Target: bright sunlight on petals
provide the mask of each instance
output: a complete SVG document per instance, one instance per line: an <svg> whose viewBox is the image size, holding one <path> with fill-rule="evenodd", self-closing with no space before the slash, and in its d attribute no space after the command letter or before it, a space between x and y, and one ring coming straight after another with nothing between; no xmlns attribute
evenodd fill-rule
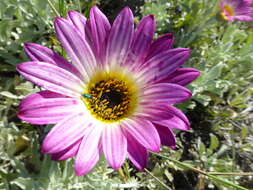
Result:
<svg viewBox="0 0 253 190"><path fill-rule="evenodd" d="M188 48L172 48L174 37L170 32L154 39L156 25L154 15L146 15L139 23L135 29L134 24L134 17L131 10L127 7L122 10L111 25L108 19L97 7L92 6L89 19L75 11L69 11L66 19L58 17L54 22L57 37L68 56L68 61L52 50L34 43L25 43L24 48L31 61L18 64L16 69L26 79L45 89L28 96L21 102L18 115L20 119L33 124L56 124L46 136L42 144L41 152L52 155L52 160L65 160L75 156L74 170L76 175L81 176L86 174L92 170L100 158L100 153L104 154L105 159L109 166L116 170L120 168L127 157L140 171L147 167L148 151L159 152L162 144L172 148L176 148L176 139L172 129L190 130L190 124L184 113L171 105L187 101L191 96L191 92L185 87L199 76L199 71L192 68L181 68L188 59L191 52ZM225 8L228 13L232 14L229 9Z"/></svg>

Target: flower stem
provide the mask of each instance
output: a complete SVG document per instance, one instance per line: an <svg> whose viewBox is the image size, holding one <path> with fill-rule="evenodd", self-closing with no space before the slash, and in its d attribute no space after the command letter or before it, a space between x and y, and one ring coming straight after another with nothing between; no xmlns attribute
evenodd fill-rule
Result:
<svg viewBox="0 0 253 190"><path fill-rule="evenodd" d="M127 177L125 175L121 167L120 169L119 167L118 172L119 174L125 183L127 181Z"/></svg>
<svg viewBox="0 0 253 190"><path fill-rule="evenodd" d="M253 172L207 172L207 174L214 175L220 175L235 176L253 176Z"/></svg>
<svg viewBox="0 0 253 190"><path fill-rule="evenodd" d="M229 181L223 179L214 175L212 175L212 172L206 172L202 170L195 168L189 165L174 159L170 158L166 156L161 155L157 153L152 152L152 154L154 154L158 156L169 160L175 163L180 167L184 169L188 169L198 173L202 174L206 176L210 179L214 179L213 180L221 183L225 185L233 187L239 190L247 190L247 189L239 185L233 183ZM230 173L222 173L225 174L232 174ZM218 174L221 175L221 173Z"/></svg>
<svg viewBox="0 0 253 190"><path fill-rule="evenodd" d="M60 17L60 14L54 6L51 1L52 0L47 0L50 6L54 12L57 16L58 17Z"/></svg>
<svg viewBox="0 0 253 190"><path fill-rule="evenodd" d="M148 170L145 168L144 170L156 180L163 186L167 189L171 189L159 179L155 176Z"/></svg>
<svg viewBox="0 0 253 190"><path fill-rule="evenodd" d="M82 12L80 0L77 0L78 7L80 14Z"/></svg>

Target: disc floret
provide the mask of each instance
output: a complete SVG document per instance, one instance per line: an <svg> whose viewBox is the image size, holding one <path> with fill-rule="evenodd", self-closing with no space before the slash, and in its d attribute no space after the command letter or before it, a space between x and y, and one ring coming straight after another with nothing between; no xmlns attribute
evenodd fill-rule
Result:
<svg viewBox="0 0 253 190"><path fill-rule="evenodd" d="M132 81L125 76L114 73L100 73L91 80L86 91L93 98L84 98L85 103L92 116L101 121L106 123L110 123L117 122L123 119L128 117L132 114L135 109L137 102L137 90L133 87L135 86Z"/></svg>

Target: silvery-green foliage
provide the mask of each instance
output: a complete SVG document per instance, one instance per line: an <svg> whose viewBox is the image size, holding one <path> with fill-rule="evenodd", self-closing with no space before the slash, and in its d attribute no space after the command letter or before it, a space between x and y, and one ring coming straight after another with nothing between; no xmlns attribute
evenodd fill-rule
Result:
<svg viewBox="0 0 253 190"><path fill-rule="evenodd" d="M52 10L47 0L1 0L0 5L0 20L1 18L0 27L0 58L3 62L0 68L8 70L15 68L7 65L3 65L3 63L14 65L22 61L27 60L22 47L24 42L35 42L43 44L48 46L52 46L56 44L52 22L54 17L57 16ZM72 1L67 4L63 4L64 8L62 13L64 17L67 10L74 9L79 10L78 5ZM58 7L58 0L53 0L52 4Z"/></svg>
<svg viewBox="0 0 253 190"><path fill-rule="evenodd" d="M0 3L0 58L1 62L0 69L1 73L0 78L0 158L0 189L6 189L43 190L48 189L52 190L65 189L105 189L107 190L115 188L138 188L140 185L137 179L129 177L126 181L122 181L120 177L102 161L94 171L85 177L76 177L73 170L73 160L58 162L52 161L49 156L40 154L40 144L43 138L51 126L34 126L19 120L16 115L19 103L23 98L29 94L39 91L40 89L29 82L24 82L22 78L16 73L15 64L28 60L24 53L22 46L24 42L32 42L42 44L55 49L57 51L62 52L60 47L54 35L52 24L53 18L56 16L46 0L2 0ZM64 16L68 10L72 9L79 10L79 5L71 1L67 4L62 1L60 2L64 4L59 5L59 13ZM58 0L52 1L54 7L58 7Z"/></svg>
<svg viewBox="0 0 253 190"><path fill-rule="evenodd" d="M231 86L236 85L236 83L232 83L233 79L239 80L237 77L229 78L225 75L222 76L223 72L229 75L239 73L246 84L248 80L244 80L247 75L251 75L250 67L252 69L253 53L251 50L252 46L252 32L244 26L244 28L240 29L241 25L238 23L226 23L219 18L218 11L218 1L199 0L192 0L188 1L184 0L177 1L159 0L145 0L146 4L142 8L143 15L150 13L154 14L158 18L157 22L158 32L171 32L176 36L174 47L187 47L193 50L189 61L185 66L195 67L201 71L200 77L190 87L193 91L194 99L202 104L206 106L215 97L222 97L224 93L230 90ZM240 72L228 72L228 71L240 69ZM188 107L194 107L192 103Z"/></svg>
<svg viewBox="0 0 253 190"><path fill-rule="evenodd" d="M195 67L201 71L201 76L188 87L193 91L193 96L192 100L178 106L187 111L190 116L193 130L192 133L178 133L177 137L180 137L179 146L184 147L177 159L185 159L192 165L207 171L229 172L234 171L240 172L247 171L253 171L253 165L245 163L252 163L252 157L253 153L252 144L253 135L252 124L252 97L253 41L251 23L236 22L230 23L223 20L219 17L218 8L218 1L198 0L181 0L177 1L161 0L146 0L142 9L143 15L151 13L158 17L158 24L159 32L173 32L176 38L174 47L187 47L191 49L192 53L190 59L185 66ZM247 184L246 180L250 181L250 177L231 176L226 179L233 179L235 183ZM221 184L208 181L208 185L204 182L210 189L231 189ZM174 163L170 163L170 167L177 171L177 168L173 168ZM164 17L167 24L162 24ZM174 173L174 185L176 175ZM194 110L189 112L189 108ZM248 184L248 187L253 187ZM238 160L245 160L241 162Z"/></svg>
<svg viewBox="0 0 253 190"><path fill-rule="evenodd" d="M47 1L39 0L41 1L33 0L28 1L24 0L12 0L8 1L4 0L0 2L1 19L0 26L0 58L6 63L13 65L25 59L26 59L23 52L22 47L23 42L29 42L45 40L46 36L51 32L50 20L52 16L50 8L47 3Z"/></svg>
<svg viewBox="0 0 253 190"><path fill-rule="evenodd" d="M179 106L186 111L191 123L192 130L187 132L175 131L177 135L177 151L162 146L161 154L206 171L227 172L238 172L253 171L252 159L253 155L252 140L253 142L252 117L253 103L252 99L253 63L253 34L249 24L241 23L228 23L220 20L217 13L218 9L217 5L218 1L202 0L145 0L144 4L140 9L143 15L154 14L157 21L157 33L173 32L176 38L174 47L188 47L193 51L186 66L198 68L202 73L195 82L188 86L193 92L193 99ZM59 162L51 161L50 157L40 153L40 145L43 138L52 126L38 126L20 121L16 116L19 103L26 95L41 90L32 84L23 80L15 70L15 64L27 60L22 48L23 42L32 42L41 44L51 48L65 55L55 37L52 22L56 15L51 8L46 0L0 0L0 143L0 189L56 190L61 189L107 189L155 189L159 190L165 189L155 178L145 172L139 172L128 161L124 165L121 173L110 169L102 158L94 170L86 176L80 177L75 176L73 172L73 165L74 159ZM148 170L171 189L189 188L196 189L201 183L206 188L212 189L231 190L223 184L211 181L198 174L181 167L169 160L150 154ZM61 16L65 16L68 9L82 10L87 17L90 6L98 2L103 7L103 1L91 2L70 0L51 0ZM223 177L248 188L253 188L250 177ZM106 2L107 6L111 2Z"/></svg>

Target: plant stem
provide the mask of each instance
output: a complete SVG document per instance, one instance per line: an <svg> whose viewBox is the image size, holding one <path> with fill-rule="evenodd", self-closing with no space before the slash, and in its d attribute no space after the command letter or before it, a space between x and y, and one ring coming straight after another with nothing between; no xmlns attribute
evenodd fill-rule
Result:
<svg viewBox="0 0 253 190"><path fill-rule="evenodd" d="M159 179L155 176L148 170L145 168L144 170L156 180L163 186L167 189L169 190L170 188Z"/></svg>
<svg viewBox="0 0 253 190"><path fill-rule="evenodd" d="M169 160L175 163L180 167L182 168L191 170L204 175L211 179L213 179L213 180L221 183L228 186L235 188L239 190L247 190L247 189L239 185L233 183L229 181L223 179L219 177L213 175L208 172L206 172L202 170L195 168L189 165L174 159L170 158L166 156L161 155L157 153L151 152L151 153L161 157ZM229 174L231 174L230 172Z"/></svg>
<svg viewBox="0 0 253 190"><path fill-rule="evenodd" d="M79 11L81 14L82 12L80 0L77 0Z"/></svg>
<svg viewBox="0 0 253 190"><path fill-rule="evenodd" d="M237 172L206 172L207 174L214 175L225 175L230 176L228 175L233 176L253 176L253 172L241 172L243 173Z"/></svg>
<svg viewBox="0 0 253 190"><path fill-rule="evenodd" d="M119 167L118 172L119 174L125 183L127 181L126 178L126 177L121 167L120 169Z"/></svg>
<svg viewBox="0 0 253 190"><path fill-rule="evenodd" d="M60 14L59 13L52 3L51 0L47 0L50 6L54 12L57 16L58 17L60 17Z"/></svg>
<svg viewBox="0 0 253 190"><path fill-rule="evenodd" d="M236 165L235 167L236 156L235 143L235 127L233 124L232 127L233 125L232 130L232 134L231 139L232 137L231 141L232 139L232 161L231 172L234 172L235 170ZM235 177L232 177L232 180L234 184L235 182Z"/></svg>

